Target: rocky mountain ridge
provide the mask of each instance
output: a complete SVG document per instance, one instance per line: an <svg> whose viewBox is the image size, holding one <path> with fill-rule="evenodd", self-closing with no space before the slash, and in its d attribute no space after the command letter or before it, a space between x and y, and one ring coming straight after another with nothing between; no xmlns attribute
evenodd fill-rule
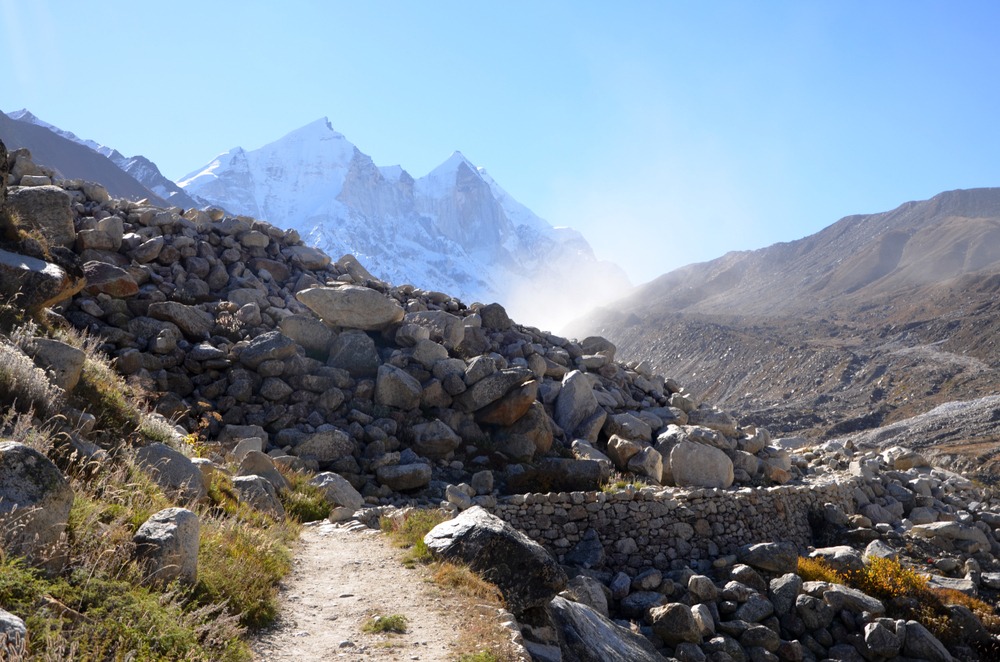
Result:
<svg viewBox="0 0 1000 662"><path fill-rule="evenodd" d="M1000 188L945 192L927 201L908 203L888 213L848 217L810 237L752 252L735 253L662 276L576 328L575 332L601 333L614 340L626 357L644 360L684 381L695 393L741 411L751 420L765 421L772 429L826 438L914 416L948 401L972 399L993 393L999 375L995 342L999 311L995 296L1000 277Z"/></svg>

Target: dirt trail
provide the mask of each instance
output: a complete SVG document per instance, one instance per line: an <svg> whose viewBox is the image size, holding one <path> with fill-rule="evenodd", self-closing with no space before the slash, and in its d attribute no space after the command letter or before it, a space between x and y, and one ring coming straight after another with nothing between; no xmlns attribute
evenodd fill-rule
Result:
<svg viewBox="0 0 1000 662"><path fill-rule="evenodd" d="M276 627L260 635L253 645L256 660L288 660L304 662L335 659L367 661L451 661L456 660L459 620L456 609L468 609L426 581L427 568L406 569L399 561L400 551L392 547L381 533L360 525L345 527L324 523L304 528L296 554L293 570L283 583L281 591L282 612ZM408 619L407 633L398 635L368 634L362 632L362 623L375 614L401 614Z"/></svg>

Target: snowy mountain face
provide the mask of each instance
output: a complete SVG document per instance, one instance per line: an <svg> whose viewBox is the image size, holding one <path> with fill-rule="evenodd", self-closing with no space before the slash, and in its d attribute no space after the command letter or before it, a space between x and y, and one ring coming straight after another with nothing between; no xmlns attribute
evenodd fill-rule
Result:
<svg viewBox="0 0 1000 662"><path fill-rule="evenodd" d="M46 129L66 139L88 148L106 157L152 192L170 204L186 208L203 206L201 203L191 198L171 180L164 176L153 162L141 155L126 157L117 150L88 139L82 139L72 132L61 129L39 118L25 108L6 114L12 119L33 124Z"/></svg>
<svg viewBox="0 0 1000 662"><path fill-rule="evenodd" d="M574 230L554 228L516 201L486 173L457 152L427 175L416 180L399 166L378 167L323 118L257 150L231 149L176 183L186 194L234 212L262 219L284 228L296 228L305 239L336 257L346 253L354 254L374 275L394 284L409 283L424 289L444 291L470 303L499 301L520 321L552 330L581 310L621 295L630 285L618 266L597 260L585 239Z"/></svg>

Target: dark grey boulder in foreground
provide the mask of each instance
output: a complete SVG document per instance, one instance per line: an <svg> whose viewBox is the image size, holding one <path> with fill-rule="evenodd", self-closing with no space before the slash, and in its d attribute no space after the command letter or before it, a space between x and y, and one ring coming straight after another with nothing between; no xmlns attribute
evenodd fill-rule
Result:
<svg viewBox="0 0 1000 662"><path fill-rule="evenodd" d="M476 505L453 519L438 525L425 536L424 541L435 557L464 563L499 588L510 610L516 615L530 608L544 605L567 585L567 575L554 559L542 547L508 524Z"/></svg>
<svg viewBox="0 0 1000 662"><path fill-rule="evenodd" d="M650 642L642 636L617 625L586 605L556 596L549 605L548 612L557 629L564 660L577 660L581 662L656 662L665 660Z"/></svg>

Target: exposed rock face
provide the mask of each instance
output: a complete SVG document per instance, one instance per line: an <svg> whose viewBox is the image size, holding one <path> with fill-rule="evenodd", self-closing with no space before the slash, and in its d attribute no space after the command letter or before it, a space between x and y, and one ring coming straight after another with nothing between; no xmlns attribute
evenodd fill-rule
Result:
<svg viewBox="0 0 1000 662"><path fill-rule="evenodd" d="M273 485L263 477L255 475L233 477L232 483L238 494L239 502L248 504L252 508L269 515L278 520L285 518L285 510Z"/></svg>
<svg viewBox="0 0 1000 662"><path fill-rule="evenodd" d="M529 538L479 507L473 507L453 519L440 524L429 532L424 540L433 555L444 559L461 561L496 585L502 593L509 609L516 614L531 608L544 605L565 586L568 580L565 573L546 551Z"/></svg>
<svg viewBox="0 0 1000 662"><path fill-rule="evenodd" d="M0 443L0 540L6 553L25 556L37 562L55 561L58 557L55 550L66 528L74 494L68 482L56 466L38 451L16 442L4 441Z"/></svg>
<svg viewBox="0 0 1000 662"><path fill-rule="evenodd" d="M205 491L201 471L184 455L163 443L154 443L136 450L136 459L139 465L152 476L163 489L186 502L193 502L205 497Z"/></svg>
<svg viewBox="0 0 1000 662"><path fill-rule="evenodd" d="M548 605L548 613L558 630L564 656L571 655L573 659L582 662L652 662L666 660L647 639L616 624L586 605L576 602L572 602L557 596Z"/></svg>
<svg viewBox="0 0 1000 662"><path fill-rule="evenodd" d="M51 246L72 247L76 240L76 233L70 195L59 186L46 186L22 187L8 193L6 204L7 211L21 228L38 233Z"/></svg>
<svg viewBox="0 0 1000 662"><path fill-rule="evenodd" d="M680 441L669 453L670 470L674 484L679 486L712 487L726 488L733 484L734 478L733 464L723 451L713 447L688 441Z"/></svg>
<svg viewBox="0 0 1000 662"><path fill-rule="evenodd" d="M197 565L199 545L200 523L197 515L192 511L181 508L169 508L156 513L140 526L134 537L137 558L146 568L150 579L155 582L165 584L176 581L192 586L197 581Z"/></svg>
<svg viewBox="0 0 1000 662"><path fill-rule="evenodd" d="M15 301L29 311L33 313L67 300L84 287L84 281L70 274L61 267L37 258L14 253L0 249L0 296L9 301Z"/></svg>

